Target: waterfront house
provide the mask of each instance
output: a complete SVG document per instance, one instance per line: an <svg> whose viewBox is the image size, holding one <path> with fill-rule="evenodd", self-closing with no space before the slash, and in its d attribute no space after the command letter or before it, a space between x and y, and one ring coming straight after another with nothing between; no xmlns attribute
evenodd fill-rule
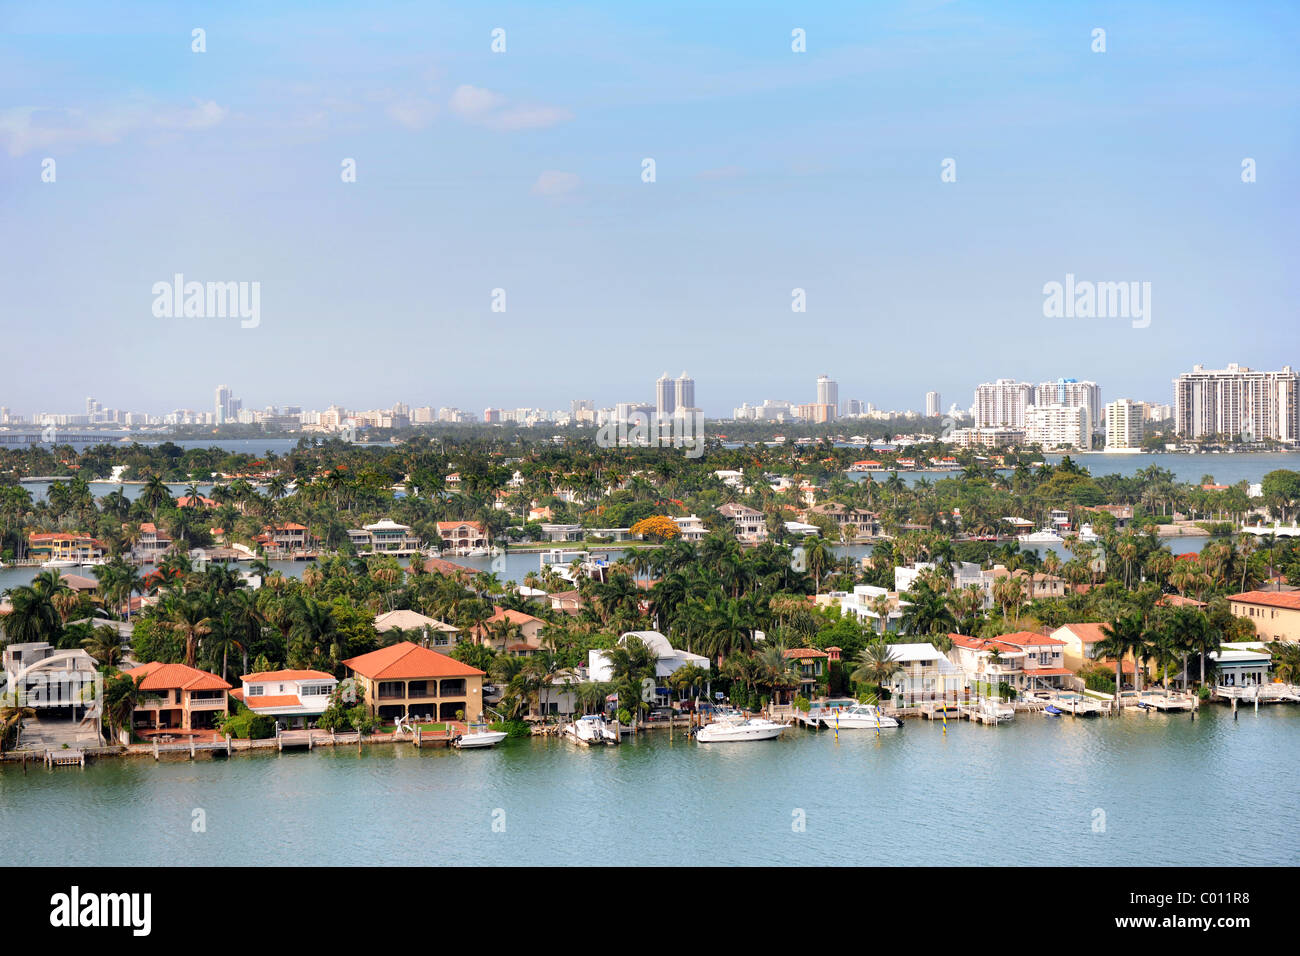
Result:
<svg viewBox="0 0 1300 956"><path fill-rule="evenodd" d="M541 648L541 638L546 622L529 614L494 606L494 613L481 624L470 631L474 643L490 647L496 652L522 656L532 654ZM508 622L510 627L502 627L503 622ZM511 632L508 637L502 634L507 631Z"/></svg>
<svg viewBox="0 0 1300 956"><path fill-rule="evenodd" d="M295 552L308 550L315 540L306 526L291 522L279 524L265 526L255 540L269 552L289 554Z"/></svg>
<svg viewBox="0 0 1300 956"><path fill-rule="evenodd" d="M767 538L767 528L763 512L739 503L726 503L718 508L718 514L730 523L733 531L738 540L748 543L757 543Z"/></svg>
<svg viewBox="0 0 1300 956"><path fill-rule="evenodd" d="M132 726L136 733L148 736L167 731L185 732L215 728L220 718L228 713L228 693L232 686L218 676L183 664L151 662L123 672L137 682L140 693L133 715Z"/></svg>
<svg viewBox="0 0 1300 956"><path fill-rule="evenodd" d="M1269 683L1268 671L1271 665L1271 655L1264 642L1239 642L1235 643L1223 643L1218 651L1213 651L1206 655L1215 665L1215 692L1224 697L1251 691Z"/></svg>
<svg viewBox="0 0 1300 956"><path fill-rule="evenodd" d="M782 654L787 661L795 661L800 683L797 693L810 700L818 696L818 685L826 682L830 661L839 661L840 655L838 649L834 654L815 648L802 647L785 649ZM792 696L788 693L783 695L779 690L777 703L782 703L781 696Z"/></svg>
<svg viewBox="0 0 1300 956"><path fill-rule="evenodd" d="M172 539L167 532L159 528L152 522L142 522L139 527L139 536L132 548L132 555L135 560L146 563L156 563L162 560L167 551L172 547Z"/></svg>
<svg viewBox="0 0 1300 956"><path fill-rule="evenodd" d="M347 533L350 541L357 554L361 556L380 555L404 556L418 553L422 546L421 538L412 534L410 527L385 518L377 522L364 525L359 529L349 529Z"/></svg>
<svg viewBox="0 0 1300 956"><path fill-rule="evenodd" d="M862 509L852 508L837 502L811 506L806 510L805 519L813 515L827 516L836 522L844 539L850 540L856 537L874 536L880 531L875 513Z"/></svg>
<svg viewBox="0 0 1300 956"><path fill-rule="evenodd" d="M74 718L85 715L87 707L93 705L99 676L96 661L83 649L58 649L46 642L26 642L8 644L0 657L3 667L3 691L0 695L0 703L10 703L52 714L63 713Z"/></svg>
<svg viewBox="0 0 1300 956"><path fill-rule="evenodd" d="M481 720L483 713L483 672L445 655L406 641L343 661L344 665L363 688L366 706L371 714L383 718L428 716L439 721L457 720L459 711L468 722Z"/></svg>
<svg viewBox="0 0 1300 956"><path fill-rule="evenodd" d="M384 613L376 616L373 623L377 632L382 633L398 629L408 635L414 633L420 635L419 644L444 653L449 653L458 642L460 630L454 626L411 610L404 609Z"/></svg>
<svg viewBox="0 0 1300 956"><path fill-rule="evenodd" d="M242 675L242 687L232 691L231 696L241 701L255 713L273 718L286 729L305 728L323 713L338 682L331 674L314 670L278 670Z"/></svg>
<svg viewBox="0 0 1300 956"><path fill-rule="evenodd" d="M476 521L439 521L437 525L437 532L442 541L442 548L454 553L489 547L489 537L482 523Z"/></svg>
<svg viewBox="0 0 1300 956"><path fill-rule="evenodd" d="M893 657L902 667L889 681L887 687L893 700L902 705L934 700L955 699L968 685L967 674L930 643L904 643L887 645Z"/></svg>
<svg viewBox="0 0 1300 956"><path fill-rule="evenodd" d="M87 534L60 532L48 533L33 533L28 536L28 557L35 560L59 560L80 562L102 559L106 552L106 545Z"/></svg>
<svg viewBox="0 0 1300 956"><path fill-rule="evenodd" d="M987 640L951 633L952 647L948 654L949 660L961 668L970 684L990 684L994 690L1003 682L1018 692L1036 689L1065 687L1072 674L1064 664L1064 640L1031 632L1021 631Z"/></svg>
<svg viewBox="0 0 1300 956"><path fill-rule="evenodd" d="M1063 625L1052 632L1051 636L1063 642L1062 659L1065 667L1076 673L1090 667L1102 668L1113 674L1115 660L1098 654L1097 646L1106 640L1102 622L1080 622ZM1121 674L1131 679L1135 672L1134 654L1130 651L1125 656L1121 665Z"/></svg>
<svg viewBox="0 0 1300 956"><path fill-rule="evenodd" d="M621 634L619 644L625 644L630 637L636 637L646 644L657 656L656 676L660 678L668 677L683 667L693 664L705 670L710 670L710 660L706 657L674 648L665 636L657 631L638 631ZM588 653L588 671L591 681L606 682L613 680L612 665L605 651L592 649ZM670 698L667 687L659 686L655 692L655 703L666 704Z"/></svg>
<svg viewBox="0 0 1300 956"><path fill-rule="evenodd" d="M1300 591L1285 592L1253 590L1227 597L1232 615L1251 620L1259 637L1266 641L1300 642Z"/></svg>
<svg viewBox="0 0 1300 956"><path fill-rule="evenodd" d="M898 593L888 591L884 588L872 585L855 585L852 592L834 592L830 595L832 602L837 600L842 614L854 614L877 633L881 632L880 617L874 606L878 599L885 598L888 602L884 631L897 630L903 614L903 604Z"/></svg>

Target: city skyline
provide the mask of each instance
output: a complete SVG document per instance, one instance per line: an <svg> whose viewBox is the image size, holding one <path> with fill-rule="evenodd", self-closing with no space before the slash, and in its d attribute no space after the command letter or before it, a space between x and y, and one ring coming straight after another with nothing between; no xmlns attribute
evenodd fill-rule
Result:
<svg viewBox="0 0 1300 956"><path fill-rule="evenodd" d="M126 16L91 4L6 10L0 150L8 351L16 356L4 400L36 410L74 403L48 368L77 368L80 391L139 408L244 367L277 368L275 386L248 379L239 386L251 405L288 401L323 408L349 380L347 400L370 406L423 394L472 406L568 403L567 378L581 368L585 392L619 402L627 374L622 347L635 338L637 360L657 369L687 367L709 387L701 405L715 417L748 400L755 366L769 394L803 401L829 350L864 355L835 375L842 391L886 407L915 407L918 392L967 393L972 363L995 376L1056 377L1040 357L1061 353L1116 395L1164 396L1167 374L1221 356L1261 369L1300 354L1296 260L1296 10L1216 20L1211 40L1192 3L1178 19L1143 4L1103 11L1109 46L1094 52L1091 19L1022 2L977 15L957 4L830 5L815 11L752 11L729 18L673 3L566 18L518 7L502 14L509 52L493 53L486 14L453 7L378 13L314 4L269 11L238 2L218 10ZM1046 318L1044 287L1075 276L1090 283L1150 283L1145 329L1121 318ZM258 319L159 317L153 289L179 275L202 283L259 283ZM560 375L538 376L535 340L545 335L561 347ZM295 12L314 25L309 38L273 26ZM384 369L368 382L350 375L358 359ZM195 17L207 31L205 52L190 50ZM806 51L791 50L791 28L806 31Z"/></svg>

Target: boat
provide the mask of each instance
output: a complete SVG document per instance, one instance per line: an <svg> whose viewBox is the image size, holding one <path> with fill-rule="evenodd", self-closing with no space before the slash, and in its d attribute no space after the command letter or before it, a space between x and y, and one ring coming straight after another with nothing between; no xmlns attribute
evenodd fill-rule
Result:
<svg viewBox="0 0 1300 956"><path fill-rule="evenodd" d="M506 739L508 733L488 730L486 725L478 724L472 724L468 726L473 732L453 737L451 743L459 749L466 749L489 748Z"/></svg>
<svg viewBox="0 0 1300 956"><path fill-rule="evenodd" d="M88 559L80 563L80 566L86 567L107 566L107 561L101 557L97 559Z"/></svg>
<svg viewBox="0 0 1300 956"><path fill-rule="evenodd" d="M79 562L71 559L49 559L41 564L41 567L49 569L56 568L69 568L79 566Z"/></svg>
<svg viewBox="0 0 1300 956"><path fill-rule="evenodd" d="M980 702L979 709L981 713L1000 722L1014 719L1014 708L1011 704L997 700L985 699Z"/></svg>
<svg viewBox="0 0 1300 956"><path fill-rule="evenodd" d="M790 725L775 722L761 718L746 718L733 716L713 722L699 729L695 736L698 743L750 742L778 738Z"/></svg>
<svg viewBox="0 0 1300 956"><path fill-rule="evenodd" d="M1064 543L1064 538L1050 527L1045 527L1037 532L1022 534L1018 536L1018 541L1022 543Z"/></svg>
<svg viewBox="0 0 1300 956"><path fill-rule="evenodd" d="M565 726L562 731L564 735L577 742L589 745L619 744L619 735L610 727L601 715L586 715Z"/></svg>
<svg viewBox="0 0 1300 956"><path fill-rule="evenodd" d="M1054 705L1050 704L1045 708L1045 714L1052 717L1061 717L1065 712L1061 710Z"/></svg>
<svg viewBox="0 0 1300 956"><path fill-rule="evenodd" d="M898 720L883 713L877 705L856 703L852 706L843 710L837 709L821 716L822 725L829 729L863 729L896 728L901 725Z"/></svg>

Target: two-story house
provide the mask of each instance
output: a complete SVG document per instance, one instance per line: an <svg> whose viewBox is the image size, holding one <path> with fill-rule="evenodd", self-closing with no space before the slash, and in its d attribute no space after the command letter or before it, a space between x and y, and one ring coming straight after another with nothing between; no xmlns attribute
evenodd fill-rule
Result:
<svg viewBox="0 0 1300 956"><path fill-rule="evenodd" d="M132 548L132 556L138 561L149 563L157 563L161 561L168 550L172 547L173 541L167 532L159 528L152 522L142 522L139 527L139 536Z"/></svg>
<svg viewBox="0 0 1300 956"><path fill-rule="evenodd" d="M442 548L456 554L489 546L489 536L483 525L476 521L439 521L437 525L437 532L442 541Z"/></svg>
<svg viewBox="0 0 1300 956"><path fill-rule="evenodd" d="M896 704L905 705L938 700L957 700L969 683L965 672L930 643L906 643L888 645L892 658L901 666L888 683L891 698Z"/></svg>
<svg viewBox="0 0 1300 956"><path fill-rule="evenodd" d="M325 711L338 682L331 674L314 670L278 670L242 675L240 688L232 691L231 696L241 701L255 713L273 718L286 729L305 728Z"/></svg>
<svg viewBox="0 0 1300 956"><path fill-rule="evenodd" d="M150 736L169 733L183 734L194 731L212 730L228 712L228 693L232 686L218 676L183 664L151 662L122 673L136 681L140 693L133 713L132 727L139 736Z"/></svg>
<svg viewBox="0 0 1300 956"><path fill-rule="evenodd" d="M381 634L396 630L407 636L420 635L417 643L444 653L449 653L458 644L460 631L454 626L408 609L401 609L377 615L374 620L375 629Z"/></svg>
<svg viewBox="0 0 1300 956"><path fill-rule="evenodd" d="M357 554L362 556L377 555L387 555L404 556L418 553L423 545L419 536L412 534L410 527L385 518L375 523L365 525L359 529L349 529L347 533L350 541Z"/></svg>
<svg viewBox="0 0 1300 956"><path fill-rule="evenodd" d="M79 563L103 558L106 551L106 545L89 535L79 533L57 532L33 533L28 536L28 557L38 560L43 560Z"/></svg>
<svg viewBox="0 0 1300 956"><path fill-rule="evenodd" d="M491 647L495 652L523 656L534 653L542 647L541 636L547 622L526 613L494 606L494 612L483 624L472 629L471 636L475 643Z"/></svg>
<svg viewBox="0 0 1300 956"><path fill-rule="evenodd" d="M737 539L747 543L756 543L766 539L768 535L765 518L763 512L739 503L726 503L718 508L718 514L729 522Z"/></svg>
<svg viewBox="0 0 1300 956"><path fill-rule="evenodd" d="M799 677L798 695L811 700L818 696L818 687L826 681L830 662L840 660L840 653L838 649L833 652L812 648L803 647L799 648L787 648L782 652L785 660L794 661ZM778 691L778 697L793 698L794 691L783 692ZM789 702L778 700L778 703Z"/></svg>
<svg viewBox="0 0 1300 956"><path fill-rule="evenodd" d="M1260 639L1267 642L1282 641L1293 643L1300 642L1300 591L1289 591L1285 592L1253 590L1228 596L1229 607L1232 614L1252 622Z"/></svg>
<svg viewBox="0 0 1300 956"><path fill-rule="evenodd" d="M372 715L392 719L399 716L416 718L429 717L440 721L457 720L460 713L465 721L479 721L483 713L483 672L460 662L451 657L409 642L402 642L342 662L364 690L365 705Z"/></svg>

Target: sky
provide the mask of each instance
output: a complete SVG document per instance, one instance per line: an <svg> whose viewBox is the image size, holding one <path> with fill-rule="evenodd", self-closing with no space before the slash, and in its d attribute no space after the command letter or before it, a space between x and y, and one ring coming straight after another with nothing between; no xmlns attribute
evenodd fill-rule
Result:
<svg viewBox="0 0 1300 956"><path fill-rule="evenodd" d="M1068 377L1099 381L1103 397L1170 401L1170 380L1193 365L1300 366L1297 212L1300 201L1300 6L1293 4L948 2L796 3L232 3L0 3L0 402L19 413L83 410L86 396L128 411L210 410L216 384L229 384L246 405L424 406L567 408L571 399L652 402L655 378L689 371L710 417L768 398L812 402L819 373L839 381L840 395L889 408L922 408L929 389L966 408L976 384L1003 376L1036 382ZM187 281L259 283L257 326L224 316L156 316L153 286L181 273ZM1044 316L1045 283L1150 282L1150 321ZM804 289L805 312L792 311L793 289Z"/></svg>

